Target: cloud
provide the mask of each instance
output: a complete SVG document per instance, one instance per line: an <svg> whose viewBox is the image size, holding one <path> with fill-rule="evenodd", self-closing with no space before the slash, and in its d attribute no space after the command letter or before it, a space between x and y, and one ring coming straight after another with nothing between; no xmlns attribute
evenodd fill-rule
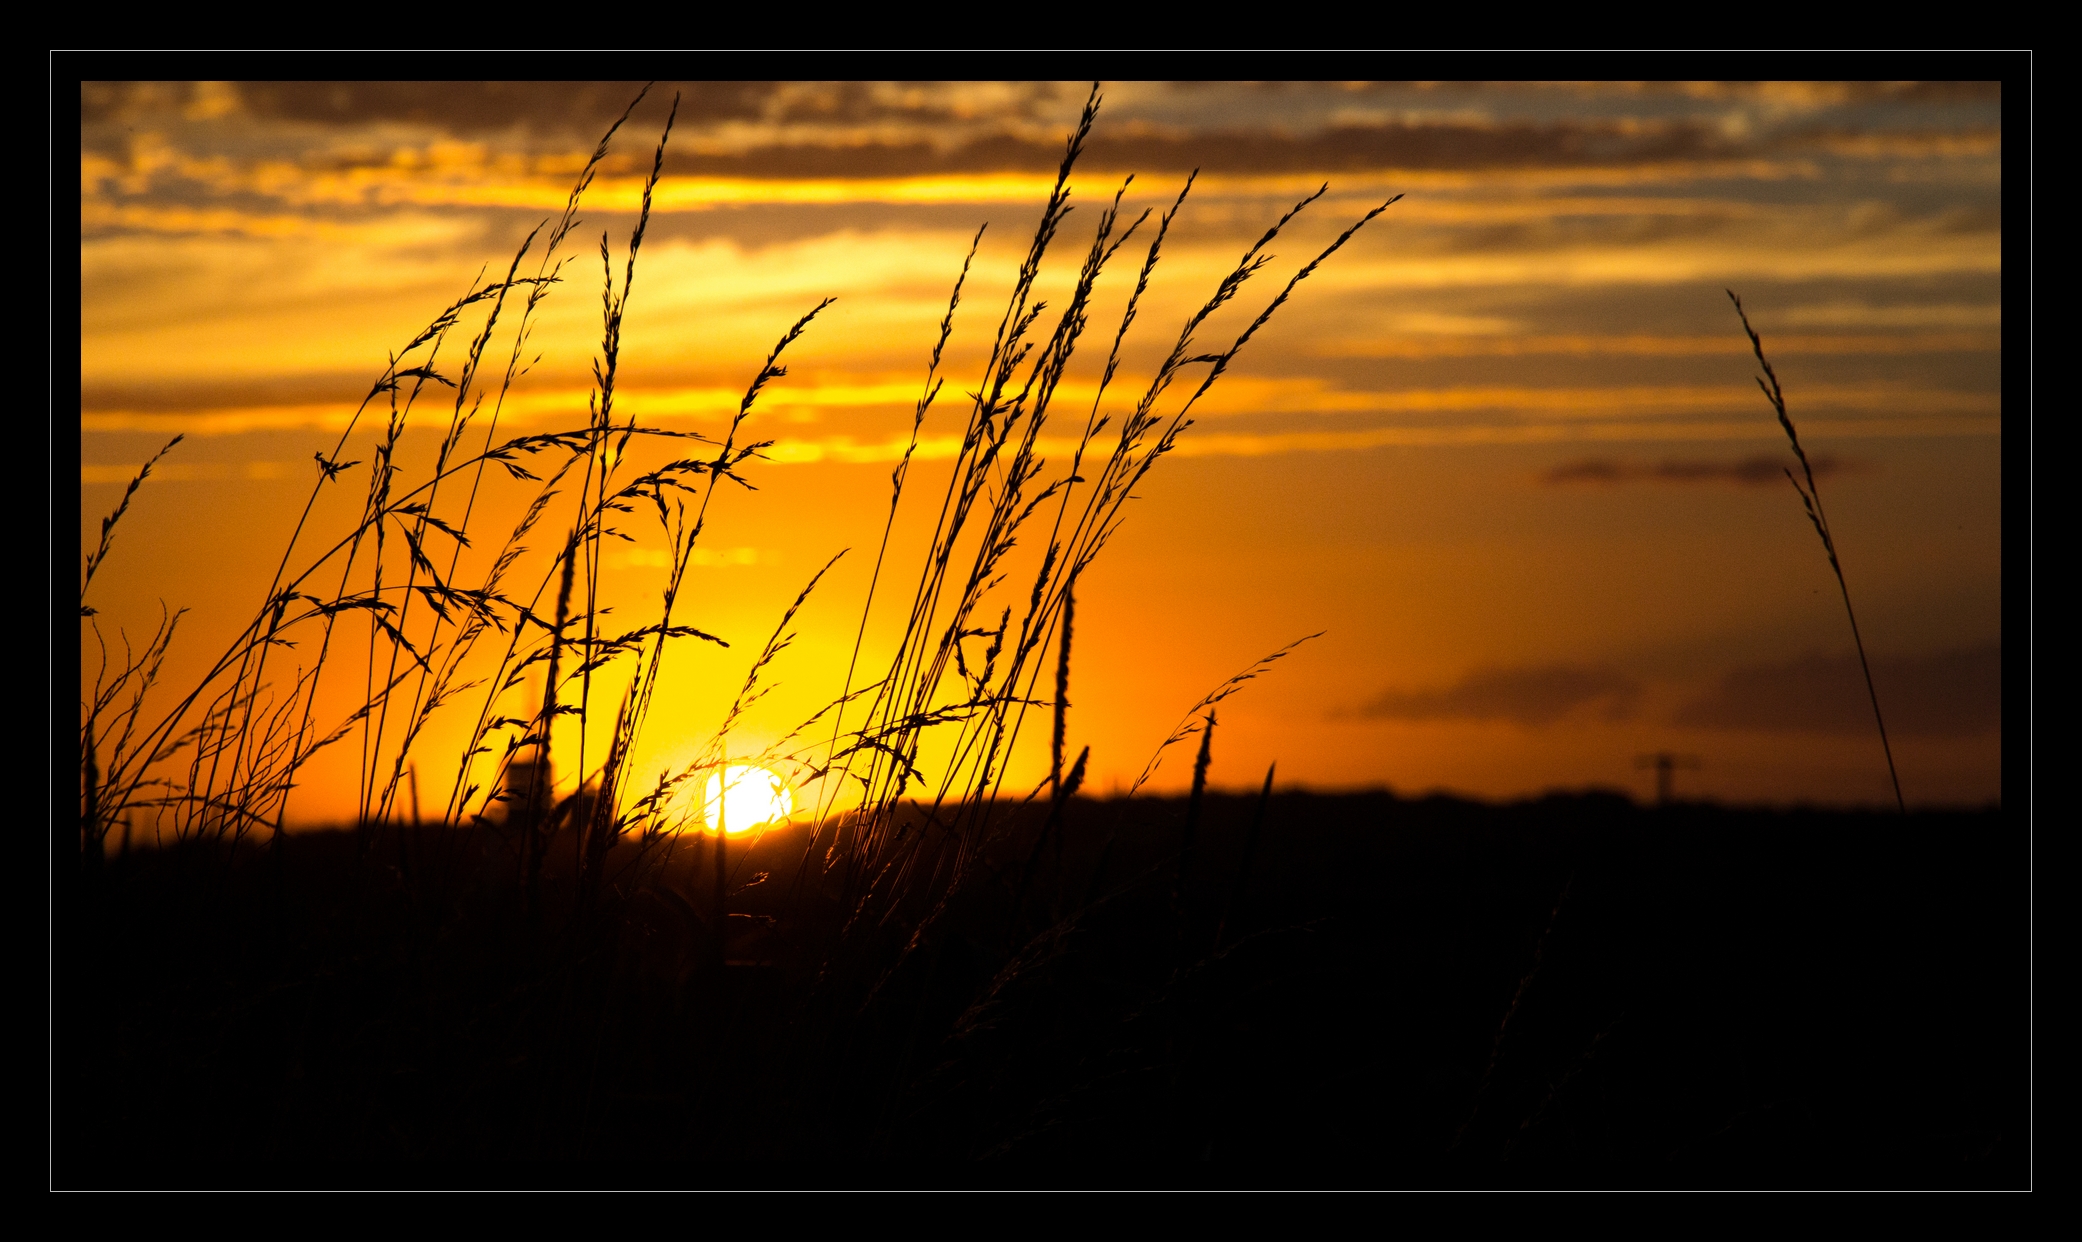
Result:
<svg viewBox="0 0 2082 1242"><path fill-rule="evenodd" d="M672 94L680 95L679 121L692 137L667 153L669 173L734 177L909 177L950 173L1051 173L1062 160L1062 111L1075 103L1052 83L778 83L770 81L687 81L655 85L645 112L662 109ZM1102 128L1085 147L1086 167L1146 173L1260 173L1626 164L1753 153L1704 119L1490 119L1479 114L1440 114L1367 123L1325 123L1315 107L1278 115L1271 125L1132 125L1129 132ZM81 124L91 129L146 119L209 121L235 113L259 123L296 123L346 129L407 125L467 136L519 130L593 138L611 124L642 88L638 81L248 81L241 83L81 83ZM734 127L743 135L776 131L747 150L717 152L718 127Z"/></svg>
<svg viewBox="0 0 2082 1242"><path fill-rule="evenodd" d="M251 82L236 86L243 109L259 117L350 126L383 123L437 124L457 131L497 131L522 122L541 131L574 130L592 136L616 119L641 88L641 82L456 82ZM1066 90L1047 82L965 83L688 81L656 83L646 101L659 111L676 93L680 98L679 123L692 126L754 121L788 124L859 125L893 121L935 125L972 119L1017 120L1053 103L1059 112ZM1071 107L1082 98L1082 87L1072 86Z"/></svg>
<svg viewBox="0 0 2082 1242"><path fill-rule="evenodd" d="M1836 301L1792 306L1777 313L1776 318L1788 325L1800 327L1967 328L2000 329L2002 322L2002 306L1998 303L1931 302L1881 306L1862 302Z"/></svg>
<svg viewBox="0 0 2082 1242"><path fill-rule="evenodd" d="M1955 130L1875 131L1851 130L1839 128L1817 130L1805 135L1789 135L1794 141L1804 139L1833 154L1866 158L1986 157L2000 155L2002 136L1999 126L1982 126Z"/></svg>
<svg viewBox="0 0 2082 1242"><path fill-rule="evenodd" d="M390 123L436 125L454 132L497 131L523 124L540 129L596 134L619 116L642 87L642 82L353 81L347 82L247 82L235 84L229 109L215 102L225 94L220 83L82 83L81 118L85 126L178 109L201 120L233 109L259 119L342 126ZM662 98L670 100L674 88L682 92L681 121L711 121L758 117L778 87L761 82L698 82L664 88Z"/></svg>
<svg viewBox="0 0 2082 1242"><path fill-rule="evenodd" d="M1326 340L1311 347L1312 356L1331 358L1434 358L1542 356L1749 356L1748 342L1725 334L1500 334L1485 325L1490 322L1470 316L1412 316L1390 326L1393 334ZM1878 355L1952 353L2000 353L2000 332L1947 332L1775 335L1770 348L1771 355ZM1465 333L1453 334L1450 326L1456 321L1469 325Z"/></svg>
<svg viewBox="0 0 2082 1242"><path fill-rule="evenodd" d="M1541 475L1541 481L1550 486L1583 485L1612 485L1637 482L1653 482L1692 485L1701 484L1732 484L1740 486L1774 486L1783 484L1786 469L1795 464L1790 454L1759 454L1731 461L1665 459L1656 463L1603 458L1581 459L1554 467ZM1814 474L1819 478L1841 473L1848 467L1838 458L1818 454L1810 459Z"/></svg>
<svg viewBox="0 0 2082 1242"><path fill-rule="evenodd" d="M1564 665L1476 669L1445 689L1385 692L1359 709L1359 716L1370 719L1507 721L1524 726L1545 726L1586 708L1602 705L1604 718L1617 721L1631 716L1642 690L1639 682L1611 668Z"/></svg>
<svg viewBox="0 0 2082 1242"><path fill-rule="evenodd" d="M1674 720L1680 725L1753 731L1856 734L1874 731L1871 702L1856 654L1809 654L1788 663L1739 667L1727 673L1715 687L1680 708ZM2001 645L1988 644L1917 657L1873 660L1873 681L1890 735L1898 737L1967 737L1999 730L2001 722Z"/></svg>
<svg viewBox="0 0 2082 1242"><path fill-rule="evenodd" d="M196 481L217 483L237 479L264 481L307 477L313 472L311 463L253 460L241 462L164 463L154 466L151 478L155 481L175 482ZM127 484L138 477L143 463L114 464L82 464L80 469L81 486Z"/></svg>
<svg viewBox="0 0 2082 1242"><path fill-rule="evenodd" d="M1409 175L1507 171L1608 172L1716 168L1774 175L1811 169L1816 156L1911 161L2000 158L1999 94L1951 101L1839 84L1805 84L1734 90L1731 101L1672 106L1670 89L1632 86L1597 104L1602 88L1384 88L1405 106L1336 85L1182 87L1112 84L1107 119L1086 145L1083 166L1088 172L1229 177ZM667 99L682 97L667 169L673 176L765 180L876 179L1053 173L1085 87L1081 82L660 82L653 88L610 171L639 172ZM502 157L525 151L579 160L636 95L638 82L366 82L82 83L82 148L108 155L131 148L141 132L179 143L200 141L229 159L279 158L288 134L316 143L329 162L386 167L404 144L443 134L468 145L491 143ZM1828 121L1786 123L1811 108L1840 113Z"/></svg>
<svg viewBox="0 0 2082 1242"><path fill-rule="evenodd" d="M1384 170L1448 170L1601 167L1752 157L1763 153L1747 145L1731 145L1710 126L1682 122L1642 126L1592 121L1533 123L1450 120L1370 125L1333 125L1307 135L1251 129L1210 129L1182 132L1094 132L1079 163L1087 171L1135 172L1147 175L1183 174L1197 168L1207 175L1348 174ZM886 177L1006 172L1052 172L1063 158L1061 136L987 130L952 144L919 135L907 141L779 142L735 152L668 151L667 171L683 175L818 178Z"/></svg>
<svg viewBox="0 0 2082 1242"><path fill-rule="evenodd" d="M1500 108L1536 117L1561 106L1596 111L1596 99L1666 117L1675 109L1695 122L1718 122L1726 105L1753 112L1755 124L1790 125L1792 135L1813 141L1868 118L1855 112L1834 124L1806 116L1879 104L1923 109L1909 115L1950 120L1938 109L2000 105L2001 83L1721 83L1487 84L1473 83L1293 83L1222 86L1193 82L1152 85L1109 82L1106 93L1131 115L1173 116L1178 98L1203 105L1209 95L1244 96L1252 112L1277 112L1282 120L1362 110L1405 116L1485 116ZM82 82L81 118L88 123L127 119L141 111L177 111L206 120L233 108L259 117L338 125L437 121L497 130L524 118L536 124L599 128L619 115L641 82L530 81L166 82ZM682 93L682 121L753 119L861 123L893 118L928 120L1014 117L1073 109L1084 98L1085 82L698 82L660 82L651 89L654 99ZM1894 121L1911 138L1933 122Z"/></svg>
<svg viewBox="0 0 2082 1242"><path fill-rule="evenodd" d="M639 154L654 138L656 122L674 91L680 92L679 135L666 154L668 175L758 179L895 178L992 173L1054 173L1062 158L1065 105L1042 88L978 95L976 87L851 83L662 83L654 88L626 145ZM1087 171L1179 176L1198 168L1207 176L1343 175L1368 172L1604 168L1764 158L1776 151L1775 141L1728 137L1718 123L1702 118L1568 118L1536 120L1440 115L1323 124L1307 109L1273 116L1227 117L1215 125L1155 125L1129 117L1092 133L1080 164ZM97 150L125 142L128 124L206 123L236 116L239 132L314 126L374 142L361 158L382 165L392 156L381 135L416 129L476 141L499 137L503 146L531 135L582 155L635 96L641 84L606 82L290 82L235 85L84 84L80 99L85 146ZM215 141L241 141L227 128ZM324 143L334 160L347 151Z"/></svg>

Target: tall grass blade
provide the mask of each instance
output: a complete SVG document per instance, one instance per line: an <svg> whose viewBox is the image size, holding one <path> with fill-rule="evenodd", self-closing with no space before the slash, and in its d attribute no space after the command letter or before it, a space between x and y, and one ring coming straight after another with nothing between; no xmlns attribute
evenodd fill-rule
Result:
<svg viewBox="0 0 2082 1242"><path fill-rule="evenodd" d="M1759 387L1770 403L1801 467L1806 485L1788 469L1785 474L1801 498L1807 516L1820 539L1839 586L1868 691L1899 812L1906 815L1905 801L1868 661L1837 550L1809 458L1804 451L1786 407L1778 377L1765 354L1760 337L1748 319L1741 300L1732 290L1726 290L1739 316L1764 376L1756 379Z"/></svg>
<svg viewBox="0 0 2082 1242"><path fill-rule="evenodd" d="M1211 741L1216 723L1216 711L1210 706L1201 731L1201 740L1195 762L1185 821L1180 843L1177 881L1181 887L1186 883L1191 869L1192 852L1205 789L1207 773L1211 758Z"/></svg>

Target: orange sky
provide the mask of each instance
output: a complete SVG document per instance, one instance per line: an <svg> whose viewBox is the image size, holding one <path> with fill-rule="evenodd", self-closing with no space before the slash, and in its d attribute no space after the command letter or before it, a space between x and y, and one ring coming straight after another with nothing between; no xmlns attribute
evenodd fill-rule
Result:
<svg viewBox="0 0 2082 1242"><path fill-rule="evenodd" d="M1699 757L1679 791L1753 802L1891 800L1834 580L1779 466L1789 459L1723 287L1743 294L1821 477L1911 803L1989 801L2000 794L2001 98L1995 87L1111 83L1039 294L1060 303L1101 208L1129 172L1128 213L1166 206L1199 167L1103 408L1130 401L1184 319L1258 235L1319 184L1331 187L1272 248L1277 258L1203 334L1228 341L1305 261L1382 199L1404 195L1298 289L1210 393L1079 590L1070 744L1092 747L1091 790L1126 787L1193 701L1264 653L1322 631L1222 705L1211 779L1240 789L1277 759L1283 783L1509 796L1594 785L1649 792L1636 756L1663 749ZM600 326L600 231L620 272L642 181L675 89L683 94L629 304L617 407L650 427L718 434L775 338L824 296L838 299L794 346L749 427L774 446L716 500L678 619L732 642L674 650L639 769L698 754L788 601L832 554L851 548L806 605L739 742L770 742L838 692L926 357L971 236L988 221L946 355L947 391L926 427L889 563L912 575L971 389L1087 85L658 84L617 137L528 345L540 358L499 415L514 434L583 424ZM390 354L562 205L588 152L640 84L92 84L81 92L81 532L89 547L137 466L177 431L188 434L138 493L90 597L104 636L148 634L161 603L187 609L161 687L190 685L257 607L326 452ZM1060 463L1092 394L1141 250L1131 243L1099 285L1088 343L1066 376L1043 450ZM607 554L600 591L622 618L654 615L664 556L651 525ZM355 756L342 744L306 772L290 815L309 823L353 814ZM436 716L413 750L427 802L446 797L472 707ZM502 482L473 509L471 556L489 555L533 493ZM1045 726L1031 730L1006 785L1027 788L1046 768ZM407 429L399 462L423 474L443 417ZM358 482L325 496L313 526L351 522ZM351 710L362 675L340 673L320 695L323 711ZM1192 755L1174 749L1151 784L1181 787ZM891 641L896 619L871 615L866 649Z"/></svg>

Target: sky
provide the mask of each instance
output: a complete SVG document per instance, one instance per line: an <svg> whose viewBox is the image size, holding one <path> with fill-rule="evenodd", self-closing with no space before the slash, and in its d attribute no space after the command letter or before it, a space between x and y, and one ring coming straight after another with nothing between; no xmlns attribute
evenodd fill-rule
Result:
<svg viewBox="0 0 2082 1242"><path fill-rule="evenodd" d="M1125 408L1186 319L1259 236L1302 198L1328 185L1268 248L1275 259L1205 326L1206 342L1231 341L1305 263L1376 205L1400 197L1304 280L1233 362L1078 589L1069 747L1090 747L1089 791L1127 789L1196 701L1268 654L1313 634L1220 703L1209 781L1253 789L1276 761L1280 785L1511 798L1593 786L1651 795L1650 754L1679 754L1678 794L1764 804L1885 804L1891 788L1835 577L1783 468L1793 462L1726 290L1741 295L1817 473L1910 804L1980 804L2000 797L2001 90L1978 84L1121 83L1109 83L1037 291L1058 304L1122 180L1126 217L1167 208L1196 169L1100 411ZM730 640L674 653L640 766L694 754L715 731L766 637L820 565L849 548L803 605L738 736L772 741L839 692L851 651L894 641L892 609L861 613L892 482L954 281L978 241L887 560L913 575L972 389L1090 83L657 83L616 135L527 339L528 368L498 413L513 435L583 425L601 333L601 233L618 279L666 112L680 99L627 305L616 409L647 427L719 435L776 339L827 296L747 424L769 447L714 502L677 620ZM81 90L81 534L88 549L144 460L184 434L132 499L89 597L102 638L140 644L166 608L186 610L154 694L183 694L259 607L327 456L392 354L564 209L574 177L643 83L85 83ZM607 553L599 591L625 617L653 611L667 571L661 543L640 537ZM351 742L305 772L290 818L320 824L354 813ZM1060 465L1098 388L1104 341L1074 358L1042 447ZM413 750L429 802L448 794L471 706L432 720ZM1111 341L1140 257L1135 241L1099 281L1091 339ZM509 479L472 501L471 532L509 529L535 493ZM425 472L446 415L406 427L399 464ZM354 515L337 487L312 512L310 550ZM1022 742L1007 788L1046 774L1045 728ZM1148 787L1182 789L1193 757L1174 746ZM325 711L348 712L362 681L341 674L320 695ZM375 422L360 423L339 460L369 461ZM99 654L87 635L82 697Z"/></svg>

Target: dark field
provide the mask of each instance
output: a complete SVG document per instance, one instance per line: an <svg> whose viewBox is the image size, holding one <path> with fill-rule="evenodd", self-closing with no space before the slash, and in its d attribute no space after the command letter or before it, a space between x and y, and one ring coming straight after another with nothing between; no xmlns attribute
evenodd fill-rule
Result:
<svg viewBox="0 0 2082 1242"><path fill-rule="evenodd" d="M805 841L771 834L731 880L772 877L732 895L729 944L712 937L712 856L683 849L662 867L633 866L588 910L553 881L540 920L523 912L497 838L333 834L289 837L282 852L137 851L86 881L58 954L54 1094L55 1185L1209 1186L2024 1187L2029 1174L2028 840L2002 812L1915 815L1639 809L1618 797L1560 797L1510 806L1297 794L1274 795L1247 870L1242 866L1258 799L1209 797L1179 884L1184 802L1072 802L1060 852L1030 848L1042 816L937 911L923 898L844 928L841 871L795 880Z"/></svg>

